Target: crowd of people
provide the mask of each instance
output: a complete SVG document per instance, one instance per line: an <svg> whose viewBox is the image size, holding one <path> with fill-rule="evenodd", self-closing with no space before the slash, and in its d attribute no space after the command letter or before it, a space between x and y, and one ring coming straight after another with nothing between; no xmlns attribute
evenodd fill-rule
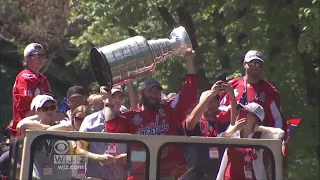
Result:
<svg viewBox="0 0 320 180"><path fill-rule="evenodd" d="M281 113L279 93L273 85L261 78L264 61L262 53L256 50L251 50L246 53L242 64L246 75L226 81L219 80L215 82L209 90L203 92L198 100L198 85L194 63L195 52L189 48L184 58L187 65L186 77L180 92L172 93L165 95L162 86L156 79L148 78L142 83L137 94L134 89L132 82L127 83L126 89L120 86L111 87L101 86L99 93L89 93L87 89L81 86L71 86L67 92L65 101L59 104L50 93L49 83L45 76L40 72L45 63L46 52L42 45L34 42L25 47L23 63L25 68L17 75L12 91L13 107L13 118L8 128L11 133L11 138L22 137L26 130L78 131L83 132L124 133L147 135L163 135L200 136L208 138L220 137L231 138L283 139L286 129L286 122ZM221 180L259 180L270 179L267 169L268 163L268 154L261 149L249 148L224 148L207 145L191 146L179 146L170 145L161 153L160 175L161 179L200 180L214 179ZM142 146L120 143L89 142L82 140L69 142L74 154L86 156L88 160L82 169L62 171L53 165L52 147L56 141L52 141L38 144L34 159L33 178L38 179L75 179L85 177L92 177L107 180L136 180L145 179L145 158L146 154ZM5 164L9 162L9 150L0 157L0 172L6 172L10 171ZM126 108L123 104L125 89L129 92L130 107Z"/></svg>

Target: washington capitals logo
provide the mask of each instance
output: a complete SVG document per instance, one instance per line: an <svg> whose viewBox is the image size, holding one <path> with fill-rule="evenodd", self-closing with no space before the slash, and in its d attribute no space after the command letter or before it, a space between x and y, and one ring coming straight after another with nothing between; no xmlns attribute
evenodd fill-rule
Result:
<svg viewBox="0 0 320 180"><path fill-rule="evenodd" d="M138 115L140 114L136 114L134 118L132 120L133 123L137 125L141 124L142 122L142 118Z"/></svg>
<svg viewBox="0 0 320 180"><path fill-rule="evenodd" d="M169 123L168 125L164 119L160 125L159 122L159 115L157 115L156 118L155 123L151 123L148 125L152 125L151 127L147 126L140 128L136 133L136 134L145 135L158 135L163 133L169 130Z"/></svg>

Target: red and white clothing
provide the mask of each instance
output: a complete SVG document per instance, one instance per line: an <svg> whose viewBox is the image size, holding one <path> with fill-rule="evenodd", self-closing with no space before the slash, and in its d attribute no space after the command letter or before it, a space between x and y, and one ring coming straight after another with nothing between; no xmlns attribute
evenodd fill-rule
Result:
<svg viewBox="0 0 320 180"><path fill-rule="evenodd" d="M244 95L245 102L240 102L244 104L251 102L256 102L261 105L264 109L265 113L264 125L266 126L279 128L286 129L286 123L282 115L280 107L281 103L280 100L280 96L278 92L275 87L268 82L261 79L257 84L251 84L245 81L244 77L238 77L228 82L234 89L235 96L238 103L242 100ZM230 103L228 95L224 93L220 102L220 108L226 107L230 107Z"/></svg>
<svg viewBox="0 0 320 180"><path fill-rule="evenodd" d="M13 112L13 122L8 128L11 132L12 137L13 136L17 136L18 134L16 130L16 127L18 123L21 119L25 118L26 114L30 111L30 106L33 98L37 95L48 93L50 93L50 89L49 84L47 79L43 74L39 73L39 75L36 75L35 73L28 69L23 69L16 77L15 82L12 90Z"/></svg>
<svg viewBox="0 0 320 180"><path fill-rule="evenodd" d="M177 129L185 118L190 109L197 103L197 80L196 75L187 75L185 82L180 92L175 97L175 98L163 104L161 104L159 108L155 110L149 110L135 111L131 110L126 112L121 115L117 115L116 118L105 123L106 131L110 133L127 133L145 135L177 135ZM177 173L173 171L174 167L184 161L180 147L172 146L168 146L167 155L161 159L160 174L161 177L168 177ZM132 162L132 175L127 179L144 179L145 167L141 165L146 163L138 163ZM136 151L141 151L142 147L130 147L132 155L130 156L142 154ZM130 159L143 159L138 157L133 157Z"/></svg>
<svg viewBox="0 0 320 180"><path fill-rule="evenodd" d="M259 180L268 179L267 175L263 161L263 154L264 150L262 149L257 150L250 148L228 148L225 152L222 159L219 171L216 180L230 180L234 179L241 180ZM279 128L275 128L278 130L278 133L271 134L262 132L260 139L279 139L280 135L283 131ZM231 138L240 138L240 131L236 131ZM252 138L255 133L251 133L247 138Z"/></svg>
<svg viewBox="0 0 320 180"><path fill-rule="evenodd" d="M222 158L223 153L226 149L223 147L219 147L210 145L202 144L203 145L192 146L188 146L184 148L185 160L189 168L188 173L184 174L184 178L189 179L194 179L190 177L190 173L195 175L199 179L206 177L211 179L215 178L218 172L220 165L220 161ZM186 122L184 121L182 125L182 130L181 135L192 136L201 136L210 138L211 137L221 137L222 133L226 130L230 123L221 120L218 112L217 119L208 121L202 116L199 121L194 128L190 130L186 129Z"/></svg>
<svg viewBox="0 0 320 180"><path fill-rule="evenodd" d="M226 115L225 112L220 113L220 112L216 115L216 119L211 121L207 121L202 115L199 121L196 125L192 130L187 130L186 127L186 122L184 121L181 126L182 130L185 133L182 135L193 136L214 137L221 137L223 131L224 132L227 128L228 125L229 127L229 119L227 122L224 118L230 115ZM224 116L219 116L222 115Z"/></svg>

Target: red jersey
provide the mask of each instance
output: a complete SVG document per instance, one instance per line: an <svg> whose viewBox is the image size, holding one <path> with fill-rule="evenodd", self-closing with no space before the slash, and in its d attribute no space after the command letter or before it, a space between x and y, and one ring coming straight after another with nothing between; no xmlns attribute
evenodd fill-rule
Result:
<svg viewBox="0 0 320 180"><path fill-rule="evenodd" d="M275 87L268 82L261 80L255 84L251 84L245 81L243 77L239 77L227 82L234 88L234 92L237 102L240 103L256 102L264 108L265 114L265 118L263 122L265 126L274 127L279 128L286 129L286 124L281 112L280 105L281 104L280 100L280 96L278 92ZM230 104L229 98L227 94L224 94L220 103L220 105L224 106L229 106ZM241 102L244 97L245 102Z"/></svg>
<svg viewBox="0 0 320 180"><path fill-rule="evenodd" d="M257 159L257 156L254 149L246 148L230 148L227 150L228 158L228 163L224 173L224 180L230 180L234 179L243 180L256 180L252 161Z"/></svg>
<svg viewBox="0 0 320 180"><path fill-rule="evenodd" d="M43 74L39 73L39 75L36 75L35 73L28 69L23 69L16 77L15 82L12 90L13 112L13 122L12 124L8 126L8 128L11 132L12 137L13 136L17 136L16 126L21 119L25 118L26 114L30 111L30 106L33 98L37 95L48 93L50 93L50 89L49 84L47 79Z"/></svg>
<svg viewBox="0 0 320 180"><path fill-rule="evenodd" d="M195 75L187 75L186 80L180 92L175 97L175 98L163 104L161 104L159 108L155 110L131 111L126 112L121 115L117 115L117 117L113 120L106 122L106 132L117 133L127 133L145 135L178 135L177 129L185 118L190 109L196 104L197 100L197 79ZM163 177L169 176L174 174L176 172L172 172L173 168L178 164L183 162L183 158L180 147L167 146L169 149L167 155L161 159L161 165L160 167L161 171L160 175ZM132 161L132 176L139 175L145 171L145 167L137 165ZM131 150L141 150L141 147L132 147ZM141 179L139 178L134 178L130 177L130 179Z"/></svg>

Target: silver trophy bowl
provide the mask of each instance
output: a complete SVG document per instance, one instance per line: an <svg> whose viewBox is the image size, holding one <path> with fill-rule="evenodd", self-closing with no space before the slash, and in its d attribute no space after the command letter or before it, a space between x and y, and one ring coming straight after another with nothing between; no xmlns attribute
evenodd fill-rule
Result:
<svg viewBox="0 0 320 180"><path fill-rule="evenodd" d="M137 36L112 44L99 48L92 48L90 52L90 58L92 70L96 80L100 86L109 86L109 87L123 84L129 81L135 80L135 79L151 75L155 68L156 64L165 61L168 57L175 56L184 56L187 49L192 48L192 45L189 37L184 27L180 26L172 31L169 39L146 40L143 36Z"/></svg>

